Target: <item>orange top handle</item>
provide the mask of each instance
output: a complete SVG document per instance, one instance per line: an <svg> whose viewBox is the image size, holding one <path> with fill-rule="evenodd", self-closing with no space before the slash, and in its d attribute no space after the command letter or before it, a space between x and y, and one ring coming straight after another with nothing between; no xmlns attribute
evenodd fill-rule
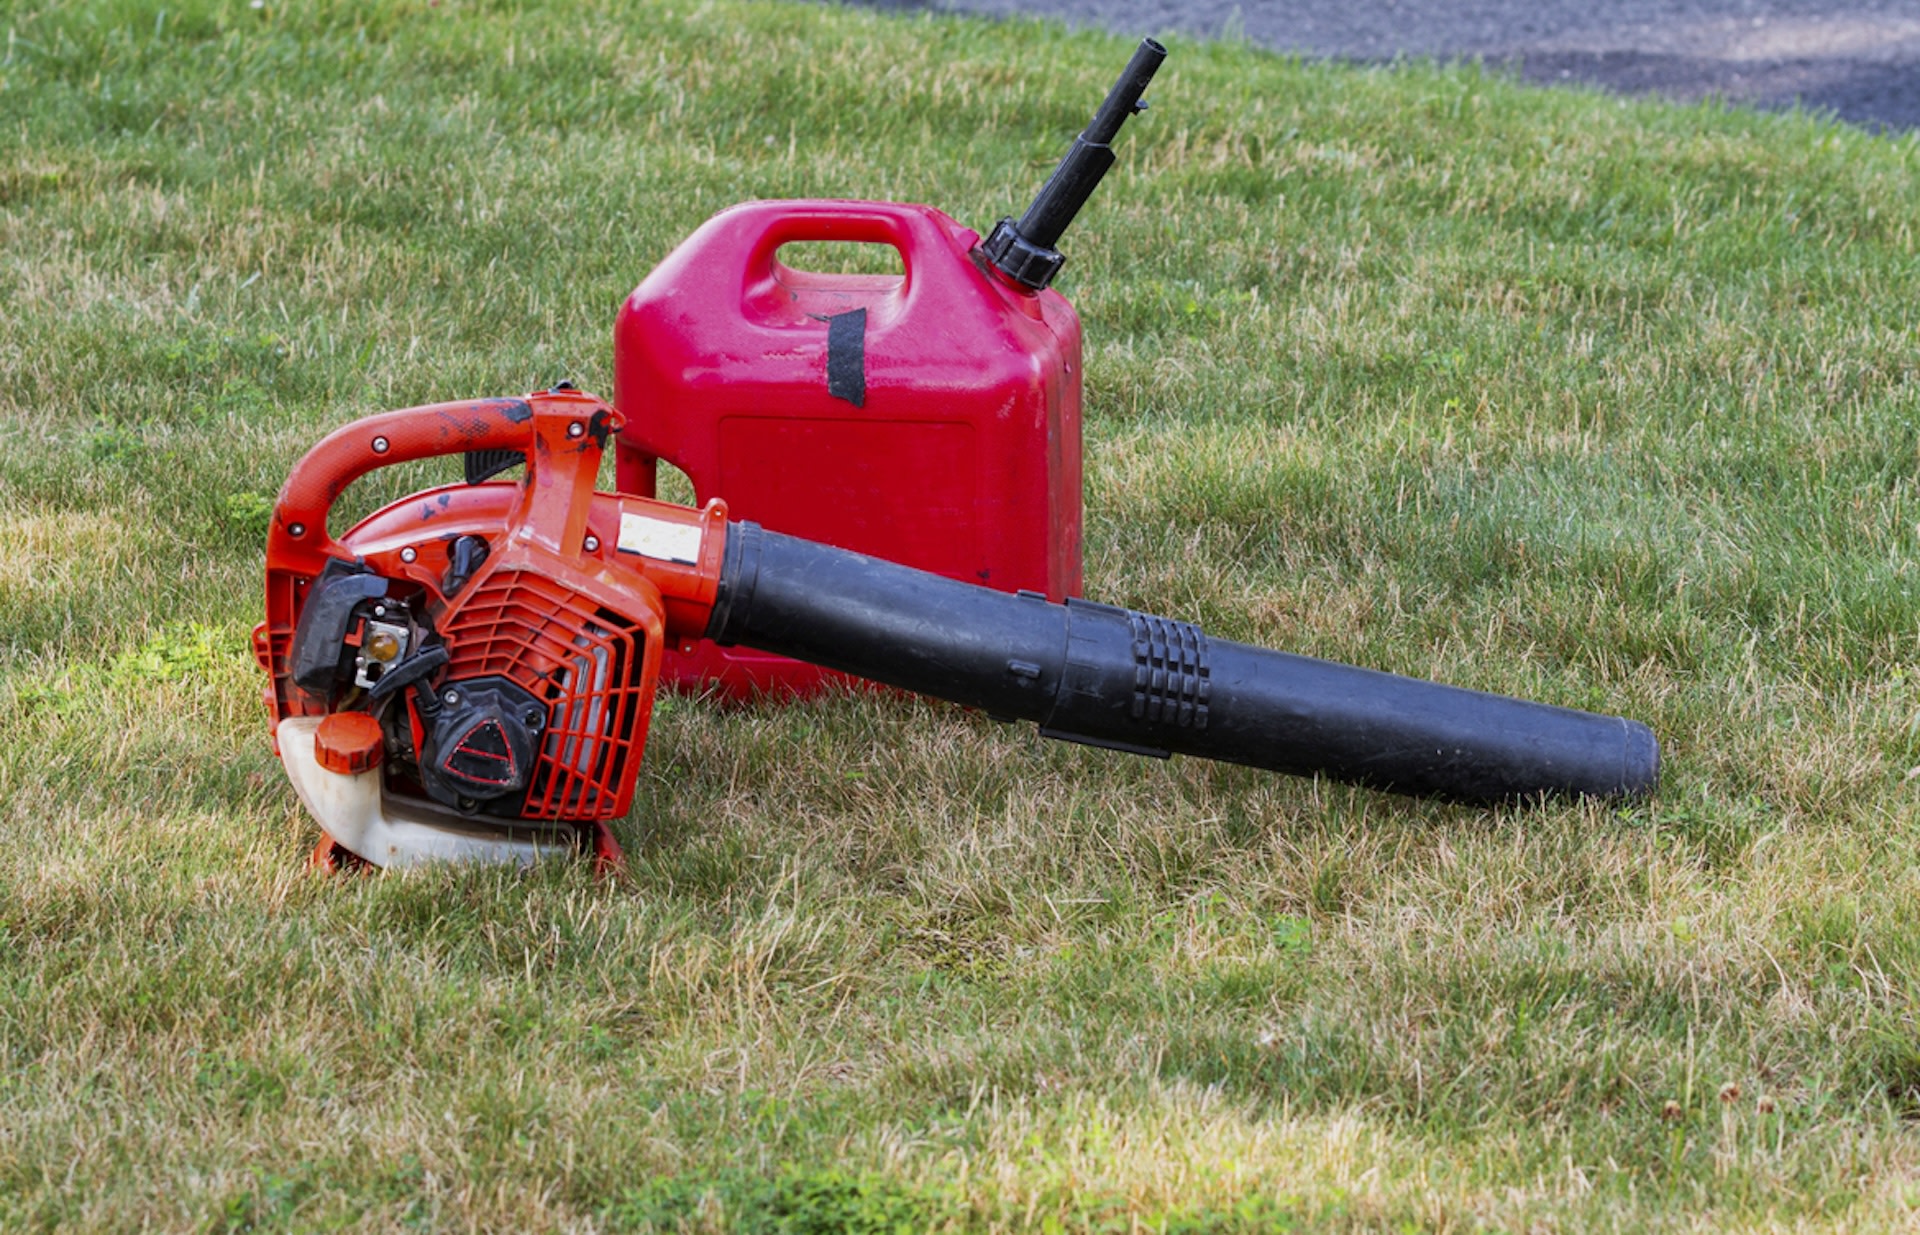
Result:
<svg viewBox="0 0 1920 1235"><path fill-rule="evenodd" d="M317 574L328 558L352 559L353 555L335 540L327 525L332 506L354 481L379 468L440 456L504 451L522 456L527 466L526 497L520 514L537 530L530 538L555 546L579 539L568 534L572 522L585 520L585 504L572 511L574 492L583 483L590 494L605 441L621 425L618 415L592 395L564 389L526 395L439 403L388 412L358 420L329 434L296 465L279 494L266 546L269 568L305 575Z"/></svg>

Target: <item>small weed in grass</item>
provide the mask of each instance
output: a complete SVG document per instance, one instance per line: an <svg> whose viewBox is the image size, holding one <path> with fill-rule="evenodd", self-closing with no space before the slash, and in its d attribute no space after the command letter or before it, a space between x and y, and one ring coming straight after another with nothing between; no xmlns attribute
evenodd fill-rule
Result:
<svg viewBox="0 0 1920 1235"><path fill-rule="evenodd" d="M717 1227L752 1235L881 1235L937 1229L965 1211L958 1197L933 1190L912 1190L878 1176L859 1177L837 1169L809 1172L789 1167L765 1177L734 1172L709 1179L670 1177L652 1180L629 1191L603 1213L612 1230L671 1231Z"/></svg>

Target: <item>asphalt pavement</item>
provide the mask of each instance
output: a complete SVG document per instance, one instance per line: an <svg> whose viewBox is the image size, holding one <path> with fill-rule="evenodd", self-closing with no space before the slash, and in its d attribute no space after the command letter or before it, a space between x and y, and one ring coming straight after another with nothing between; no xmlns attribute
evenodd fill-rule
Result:
<svg viewBox="0 0 1920 1235"><path fill-rule="evenodd" d="M1222 0L855 0L870 7L1052 16L1127 34L1176 34L1239 38L1281 51L1373 62L1402 58L1475 59L1544 83L1585 82L1626 93L1653 93L1684 100L1714 97L1766 107L1805 106L1873 129L1920 130L1920 0L1397 0L1290 0L1284 3Z"/></svg>

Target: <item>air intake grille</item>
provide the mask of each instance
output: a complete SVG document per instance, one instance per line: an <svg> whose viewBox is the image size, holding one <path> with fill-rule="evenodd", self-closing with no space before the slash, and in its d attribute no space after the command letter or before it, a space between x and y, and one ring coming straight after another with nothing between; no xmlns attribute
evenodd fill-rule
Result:
<svg viewBox="0 0 1920 1235"><path fill-rule="evenodd" d="M494 676L505 677L547 703L548 719L522 814L529 819L586 821L619 818L629 809L640 762L648 703L641 686L644 635L632 622L606 610L551 579L526 571L501 571L484 580L442 627L451 655L448 681Z"/></svg>

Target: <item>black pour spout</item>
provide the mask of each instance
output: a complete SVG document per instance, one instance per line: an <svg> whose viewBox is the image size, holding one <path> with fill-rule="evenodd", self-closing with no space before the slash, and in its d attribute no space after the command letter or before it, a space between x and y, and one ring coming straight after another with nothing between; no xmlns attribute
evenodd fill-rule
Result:
<svg viewBox="0 0 1920 1235"><path fill-rule="evenodd" d="M1094 116L1017 223L1010 218L1001 218L980 248L986 260L1007 277L1036 291L1049 285L1065 261L1055 245L1116 159L1110 146L1126 118L1147 108L1141 97L1167 53L1165 48L1152 38L1145 38Z"/></svg>

